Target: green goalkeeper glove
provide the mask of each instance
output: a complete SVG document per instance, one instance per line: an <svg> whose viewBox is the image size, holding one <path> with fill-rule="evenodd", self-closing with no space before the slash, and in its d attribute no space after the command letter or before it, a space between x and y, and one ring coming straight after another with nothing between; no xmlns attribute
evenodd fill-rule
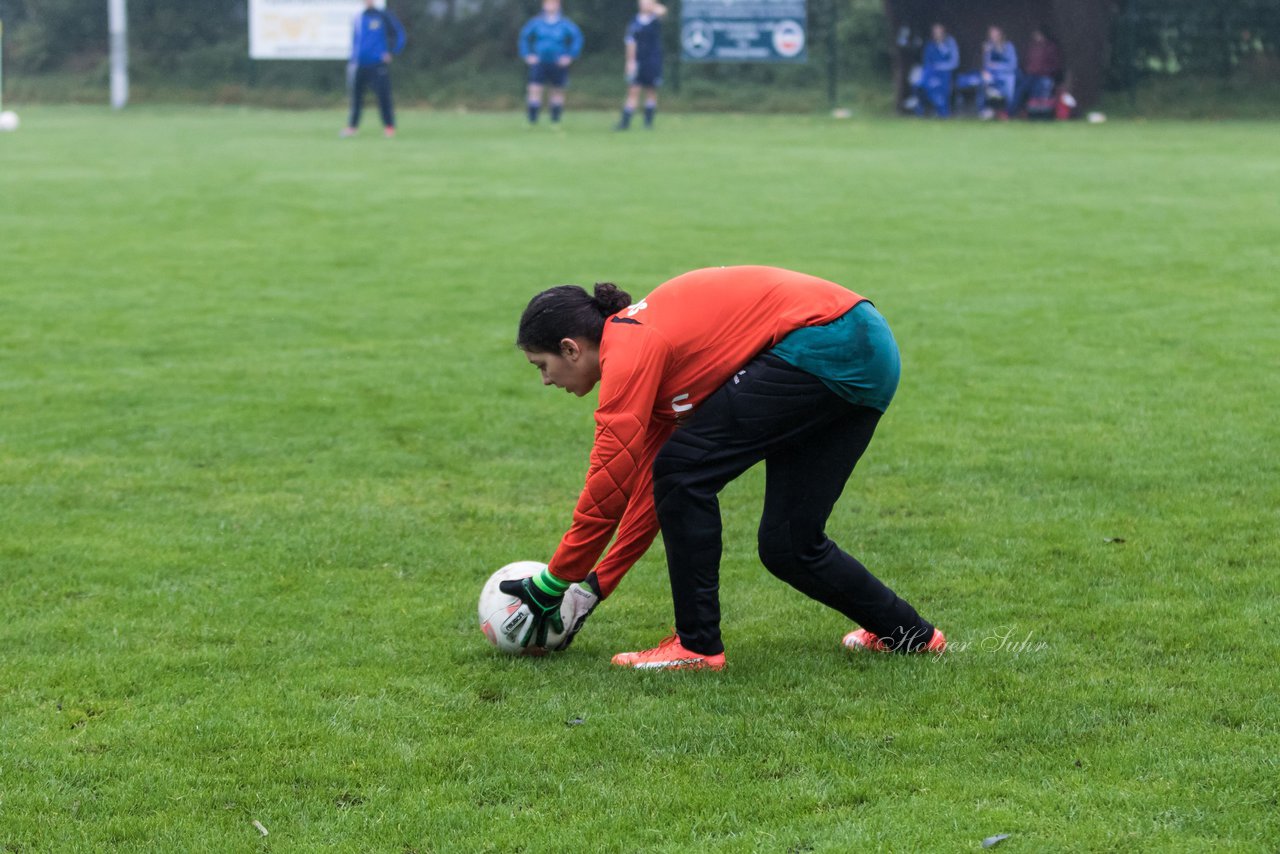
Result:
<svg viewBox="0 0 1280 854"><path fill-rule="evenodd" d="M527 578L502 582L498 587L502 592L516 597L529 607L532 617L528 628L520 642L521 647L546 647L549 630L560 634L564 629L560 609L563 598L569 584L557 578L545 569L538 575Z"/></svg>

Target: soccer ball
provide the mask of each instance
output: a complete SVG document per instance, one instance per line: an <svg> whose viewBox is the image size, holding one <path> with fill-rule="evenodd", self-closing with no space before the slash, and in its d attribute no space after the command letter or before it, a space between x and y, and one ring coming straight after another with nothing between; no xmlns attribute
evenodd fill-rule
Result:
<svg viewBox="0 0 1280 854"><path fill-rule="evenodd" d="M0 112L0 131L9 132L18 130L19 125L19 119L17 113L10 111Z"/></svg>
<svg viewBox="0 0 1280 854"><path fill-rule="evenodd" d="M519 642L527 630L528 623L533 619L530 609L518 598L502 592L498 587L503 581L527 578L544 570L547 565L534 561L519 561L502 567L487 580L480 594L478 609L480 628L491 643L502 652L514 655L530 655L539 656L557 648L564 641L567 632L548 631L547 647L521 646ZM566 628L572 624L568 597L561 609L561 616Z"/></svg>

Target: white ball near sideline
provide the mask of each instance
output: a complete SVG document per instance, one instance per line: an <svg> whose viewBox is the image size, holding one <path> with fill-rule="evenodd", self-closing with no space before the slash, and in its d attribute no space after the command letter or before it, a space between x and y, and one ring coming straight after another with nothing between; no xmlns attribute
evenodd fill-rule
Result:
<svg viewBox="0 0 1280 854"><path fill-rule="evenodd" d="M0 112L0 131L9 132L18 130L19 125L19 119L17 114L11 111Z"/></svg>
<svg viewBox="0 0 1280 854"><path fill-rule="evenodd" d="M555 649L563 640L566 633L549 631L545 647L521 646L520 641L526 632L532 616L530 609L518 598L502 592L498 586L503 581L527 578L546 569L546 564L534 561L519 561L500 568L486 582L481 592L478 605L480 628L491 643L502 652L514 655L542 655L550 649ZM561 615L567 628L570 616L562 606Z"/></svg>

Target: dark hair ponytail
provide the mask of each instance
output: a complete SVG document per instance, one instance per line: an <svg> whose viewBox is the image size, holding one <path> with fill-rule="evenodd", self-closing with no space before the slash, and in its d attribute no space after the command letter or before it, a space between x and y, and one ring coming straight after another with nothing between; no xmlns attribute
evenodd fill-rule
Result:
<svg viewBox="0 0 1280 854"><path fill-rule="evenodd" d="M559 352L561 340L569 337L597 345L601 342L604 320L632 303L631 296L612 283L596 283L593 296L577 285L562 285L545 290L532 299L521 316L516 343L517 347L528 352Z"/></svg>

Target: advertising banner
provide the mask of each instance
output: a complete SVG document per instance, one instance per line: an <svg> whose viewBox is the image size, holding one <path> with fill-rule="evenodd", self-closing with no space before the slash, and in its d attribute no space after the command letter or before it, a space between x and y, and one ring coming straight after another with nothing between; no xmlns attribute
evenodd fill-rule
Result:
<svg viewBox="0 0 1280 854"><path fill-rule="evenodd" d="M806 0L683 0L681 19L682 60L692 62L803 62L807 60L807 17Z"/></svg>
<svg viewBox="0 0 1280 854"><path fill-rule="evenodd" d="M251 59L348 59L351 51L353 20L365 7L363 0L249 0L249 44ZM377 5L383 7L386 0L380 0Z"/></svg>

